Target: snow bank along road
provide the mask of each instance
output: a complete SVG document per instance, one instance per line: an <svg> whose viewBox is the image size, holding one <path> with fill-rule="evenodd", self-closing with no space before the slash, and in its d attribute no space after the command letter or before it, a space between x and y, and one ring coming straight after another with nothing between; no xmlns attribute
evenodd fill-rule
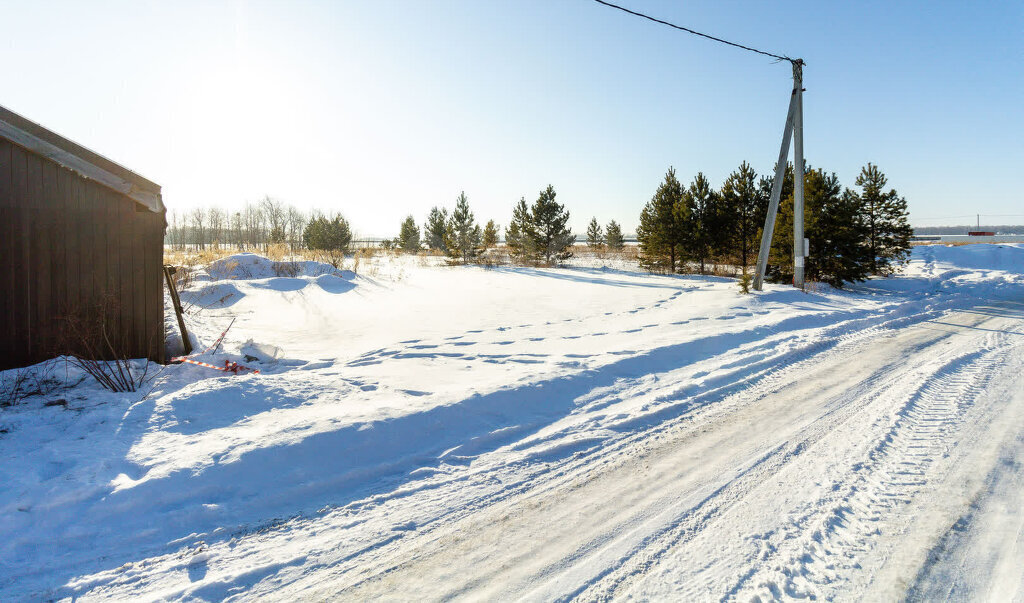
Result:
<svg viewBox="0 0 1024 603"><path fill-rule="evenodd" d="M980 245L975 248L917 248L908 274L843 292L799 293L780 286L754 296L737 296L733 284L719 279L675 278L602 270L475 272L422 268L391 284L349 276L344 287L322 279L231 281L231 300L203 315L210 340L226 316L238 316L240 334L302 352L266 365L266 375L205 378L199 368L186 368L161 382L147 400L106 398L100 406L68 399L76 414L28 405L11 413L0 441L8 487L1 494L0 597L324 599L735 599L944 597L1006 599L1022 596L1024 556L1024 283L1021 247ZM378 330L342 319L408 294L416 319L399 317ZM454 312L430 314L438 291L446 291ZM548 292L530 307L513 295L524 288ZM330 348L342 328L352 346ZM303 321L302 338L279 325Z"/></svg>

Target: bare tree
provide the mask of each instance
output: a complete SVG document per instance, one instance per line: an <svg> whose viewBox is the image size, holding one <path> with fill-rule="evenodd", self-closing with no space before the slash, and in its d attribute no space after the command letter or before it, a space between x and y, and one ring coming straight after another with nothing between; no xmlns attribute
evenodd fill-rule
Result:
<svg viewBox="0 0 1024 603"><path fill-rule="evenodd" d="M308 221L304 213L293 206L289 206L287 217L287 236L290 247L293 252L302 246L302 240L303 232Z"/></svg>
<svg viewBox="0 0 1024 603"><path fill-rule="evenodd" d="M178 214L174 209L169 212L168 226L166 235L165 242L170 245L172 250L180 250L182 241L181 240L182 233L178 220Z"/></svg>
<svg viewBox="0 0 1024 603"><path fill-rule="evenodd" d="M208 240L214 248L218 248L220 244L225 242L224 237L224 230L226 218L225 211L218 207L209 208L208 215L209 232Z"/></svg>
<svg viewBox="0 0 1024 603"><path fill-rule="evenodd" d="M243 227L242 214L239 210L230 215L230 227L231 235L230 239L232 244L239 250L243 249L243 244L242 233Z"/></svg>
<svg viewBox="0 0 1024 603"><path fill-rule="evenodd" d="M260 205L267 224L265 247L272 243L280 243L284 242L286 235L285 228L287 216L287 212L284 205L278 200L265 195Z"/></svg>
<svg viewBox="0 0 1024 603"><path fill-rule="evenodd" d="M198 245L198 249L205 249L205 234L206 212L202 207L194 209L189 215L192 226L193 243Z"/></svg>
<svg viewBox="0 0 1024 603"><path fill-rule="evenodd" d="M263 244L264 240L263 234L265 221L262 209L259 205L251 203L247 203L243 212L244 236L246 246L250 248L255 248Z"/></svg>

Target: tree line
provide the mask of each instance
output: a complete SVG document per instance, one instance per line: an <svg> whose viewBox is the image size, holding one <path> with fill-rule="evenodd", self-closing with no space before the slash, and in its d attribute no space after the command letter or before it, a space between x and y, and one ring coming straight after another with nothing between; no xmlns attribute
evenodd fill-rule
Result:
<svg viewBox="0 0 1024 603"><path fill-rule="evenodd" d="M686 186L671 167L641 212L637 233L641 266L652 271L671 273L747 270L756 260L774 176L760 176L744 161L716 190L701 172ZM807 165L804 178L805 232L811 250L805 261L805 277L836 285L894 272L909 258L910 229L906 201L893 189L886 190L887 178L878 167L868 162L854 182L858 190L842 187L836 175ZM571 257L576 238L567 227L570 213L557 199L553 185L546 186L531 205L523 196L513 207L511 221L503 232L493 219L480 226L463 191L452 208L434 206L420 228L411 214L402 221L397 237L383 241L382 247L416 253L424 249L444 254L456 262L467 263L481 259L504 238L506 252L517 262L553 265ZM349 223L339 214L306 213L267 196L232 213L216 208L198 208L184 214L170 213L166 242L175 247L190 246L202 249L223 244L242 249L267 250L271 244L327 252L334 264L347 252L353 236ZM787 163L767 272L769 279L783 282L792 278L793 232L793 166ZM587 227L587 244L592 248L622 249L623 231L615 220L602 227L594 217Z"/></svg>
<svg viewBox="0 0 1024 603"><path fill-rule="evenodd" d="M437 205L430 210L421 230L411 215L403 219L397 238L384 241L383 246L414 253L426 249L444 254L456 261L467 263L481 258L485 251L498 245L500 228L492 219L483 228L476 222L465 193L461 191L452 210ZM554 264L570 257L576 238L567 226L570 215L568 210L556 201L556 193L552 185L548 185L531 206L523 196L514 207L511 221L504 232L505 251L518 262Z"/></svg>
<svg viewBox="0 0 1024 603"><path fill-rule="evenodd" d="M637 235L642 266L653 271L673 273L694 272L705 274L724 265L744 272L755 263L775 176L760 176L744 161L717 190L700 171L687 186L682 184L671 166L654 194L642 210ZM912 233L906 201L893 189L886 190L887 178L878 167L868 162L854 182L859 191L842 187L836 175L807 165L804 178L804 208L805 234L811 251L805 260L805 277L839 286L845 281L862 281L870 275L889 275L908 260ZM793 165L787 164L766 274L774 281L788 281L793 277Z"/></svg>
<svg viewBox="0 0 1024 603"><path fill-rule="evenodd" d="M267 250L270 245L284 244L295 250L304 247L303 236L307 226L317 213L307 213L266 195L261 201L247 203L240 209L234 212L218 207L200 207L181 213L171 210L168 214L168 223L165 238L165 243L176 249L192 248L202 250L227 246L245 250Z"/></svg>

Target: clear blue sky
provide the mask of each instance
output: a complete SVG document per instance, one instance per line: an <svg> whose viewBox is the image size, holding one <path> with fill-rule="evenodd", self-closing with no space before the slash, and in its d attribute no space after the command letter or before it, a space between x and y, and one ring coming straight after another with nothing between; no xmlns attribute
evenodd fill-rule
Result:
<svg viewBox="0 0 1024 603"><path fill-rule="evenodd" d="M685 181L701 170L717 185L744 159L765 174L775 161L791 85L789 65L672 30L586 0L457 1L239 2L3 2L0 27L1 104L162 184L166 205L179 211L199 205L235 207L268 194L301 207L343 212L363 236L391 236L410 212L420 223L433 205L451 206L464 189L479 220L507 224L513 204L523 195L531 202L549 182L572 213L572 227L581 232L591 217L617 220L632 233L639 213L671 164ZM805 59L805 153L809 163L836 172L848 187L868 160L879 165L909 204L914 225L969 222L951 217L982 213L983 221L1024 223L1024 172L1024 2L780 2L619 0L629 8L745 44Z"/></svg>

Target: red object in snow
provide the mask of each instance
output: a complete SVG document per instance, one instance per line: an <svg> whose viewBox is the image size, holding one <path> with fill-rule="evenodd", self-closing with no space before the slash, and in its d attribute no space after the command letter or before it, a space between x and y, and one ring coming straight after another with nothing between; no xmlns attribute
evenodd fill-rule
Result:
<svg viewBox="0 0 1024 603"><path fill-rule="evenodd" d="M995 236L996 232L986 231L969 231L968 234L970 236Z"/></svg>

